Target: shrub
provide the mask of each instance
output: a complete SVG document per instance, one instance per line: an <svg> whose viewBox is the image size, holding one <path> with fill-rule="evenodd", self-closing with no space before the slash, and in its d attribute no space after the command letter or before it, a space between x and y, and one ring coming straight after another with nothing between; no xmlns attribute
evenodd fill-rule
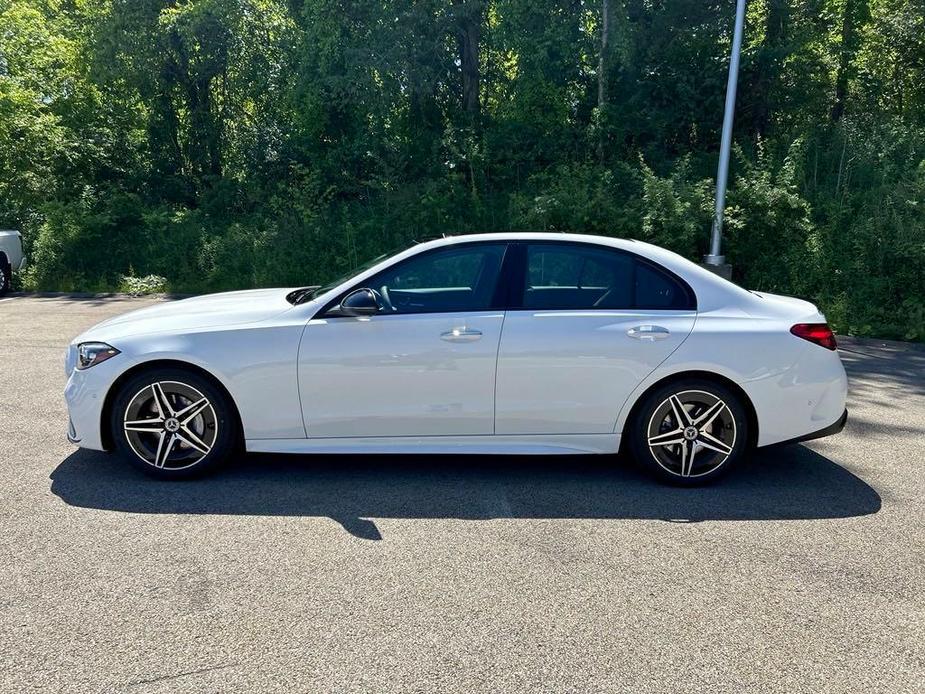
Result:
<svg viewBox="0 0 925 694"><path fill-rule="evenodd" d="M130 275L122 275L118 288L119 292L125 293L135 296L163 293L168 292L168 284L166 278L156 275L149 275L142 277L137 277Z"/></svg>

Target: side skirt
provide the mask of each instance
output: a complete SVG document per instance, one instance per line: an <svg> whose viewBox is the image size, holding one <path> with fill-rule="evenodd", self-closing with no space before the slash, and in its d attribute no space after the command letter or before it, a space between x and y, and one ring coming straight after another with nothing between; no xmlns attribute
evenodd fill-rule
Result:
<svg viewBox="0 0 925 694"><path fill-rule="evenodd" d="M617 453L620 446L620 434L564 434L560 435L492 435L405 437L369 437L297 439L249 439L245 441L247 452L296 454L303 453L346 454L376 453L459 454L530 455L609 454Z"/></svg>

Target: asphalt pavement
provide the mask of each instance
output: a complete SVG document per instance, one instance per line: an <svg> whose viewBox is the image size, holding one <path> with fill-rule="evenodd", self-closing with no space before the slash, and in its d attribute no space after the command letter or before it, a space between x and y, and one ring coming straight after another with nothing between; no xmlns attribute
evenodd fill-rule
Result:
<svg viewBox="0 0 925 694"><path fill-rule="evenodd" d="M65 440L63 349L73 336L98 320L151 303L152 299L15 297L0 300L0 692L923 692L925 681L925 351L846 339L842 353L850 379L849 424L841 435L805 444L763 450L716 486L691 490L660 486L626 463L605 457L540 458L421 456L312 457L246 456L211 478L185 483L154 483L111 455L77 450Z"/></svg>

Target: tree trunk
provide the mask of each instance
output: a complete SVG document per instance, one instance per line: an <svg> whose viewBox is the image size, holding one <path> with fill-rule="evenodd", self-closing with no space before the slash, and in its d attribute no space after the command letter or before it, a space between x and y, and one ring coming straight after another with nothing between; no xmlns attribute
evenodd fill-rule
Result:
<svg viewBox="0 0 925 694"><path fill-rule="evenodd" d="M755 77L753 102L754 110L752 118L754 132L765 136L770 124L772 113L772 94L780 75L785 57L788 50L789 16L788 0L769 0L765 28L765 37L757 58L757 73Z"/></svg>
<svg viewBox="0 0 925 694"><path fill-rule="evenodd" d="M609 96L608 83L610 63L611 41L611 0L602 0L602 19L601 44L599 60L598 79L598 106L602 111L607 104Z"/></svg>
<svg viewBox="0 0 925 694"><path fill-rule="evenodd" d="M481 25L483 10L483 0L465 0L458 5L459 9L457 31L458 47L461 70L462 86L462 103L463 109L472 119L477 120L480 114L480 49Z"/></svg>
<svg viewBox="0 0 925 694"><path fill-rule="evenodd" d="M845 113L849 83L853 65L853 60L859 49L861 30L864 22L868 17L868 0L845 0L841 30L841 41L835 87L835 96L830 115L832 123L837 123Z"/></svg>

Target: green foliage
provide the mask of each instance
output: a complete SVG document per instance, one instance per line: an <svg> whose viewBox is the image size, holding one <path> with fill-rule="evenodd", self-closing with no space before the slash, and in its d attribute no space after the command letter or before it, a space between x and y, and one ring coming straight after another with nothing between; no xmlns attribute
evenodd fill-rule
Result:
<svg viewBox="0 0 925 694"><path fill-rule="evenodd" d="M608 168L594 164L576 165L564 164L550 171L536 174L530 179L524 191L513 194L511 198L511 226L515 229L538 231L573 231L631 238L640 236L639 175L627 165Z"/></svg>
<svg viewBox="0 0 925 694"><path fill-rule="evenodd" d="M122 275L118 288L119 292L125 293L136 296L161 293L165 293L168 288L167 280L163 277L156 275L150 275L143 277L138 277L131 275Z"/></svg>
<svg viewBox="0 0 925 694"><path fill-rule="evenodd" d="M783 162L777 162L765 151L760 142L754 159L749 159L740 148L736 151L737 177L727 201L727 255L730 262L741 271L744 286L777 293L804 293L812 286L805 283L807 261L812 262L816 254L811 242L814 229L809 203L801 196L798 185L796 162L802 160L804 148L800 140L791 146Z"/></svg>
<svg viewBox="0 0 925 694"><path fill-rule="evenodd" d="M303 285L331 280L372 256L422 237L492 230L566 230L647 240L697 260L707 249L732 16L730 2L669 3L609 0L610 20L604 41L602 3L565 0L182 0L0 0L0 228L22 228L31 267L21 281L31 289L198 292L271 285ZM840 331L921 340L925 338L925 11L922 0L755 0L749 3L738 98L724 249L743 285L804 296L820 304Z"/></svg>
<svg viewBox="0 0 925 694"><path fill-rule="evenodd" d="M681 157L668 177L660 178L642 160L643 194L644 211L642 219L643 240L671 249L680 254L693 258L703 251L704 236L703 231L710 223L712 215L712 195L711 182L707 179L691 181L690 157Z"/></svg>
<svg viewBox="0 0 925 694"><path fill-rule="evenodd" d="M816 242L820 272L816 281L823 304L839 306L838 324L853 333L917 340L925 340L925 326L922 321L922 308L925 303L925 136L925 130L888 123L860 129L848 122L834 134L831 150L837 154L842 170L834 191L819 191Z"/></svg>

